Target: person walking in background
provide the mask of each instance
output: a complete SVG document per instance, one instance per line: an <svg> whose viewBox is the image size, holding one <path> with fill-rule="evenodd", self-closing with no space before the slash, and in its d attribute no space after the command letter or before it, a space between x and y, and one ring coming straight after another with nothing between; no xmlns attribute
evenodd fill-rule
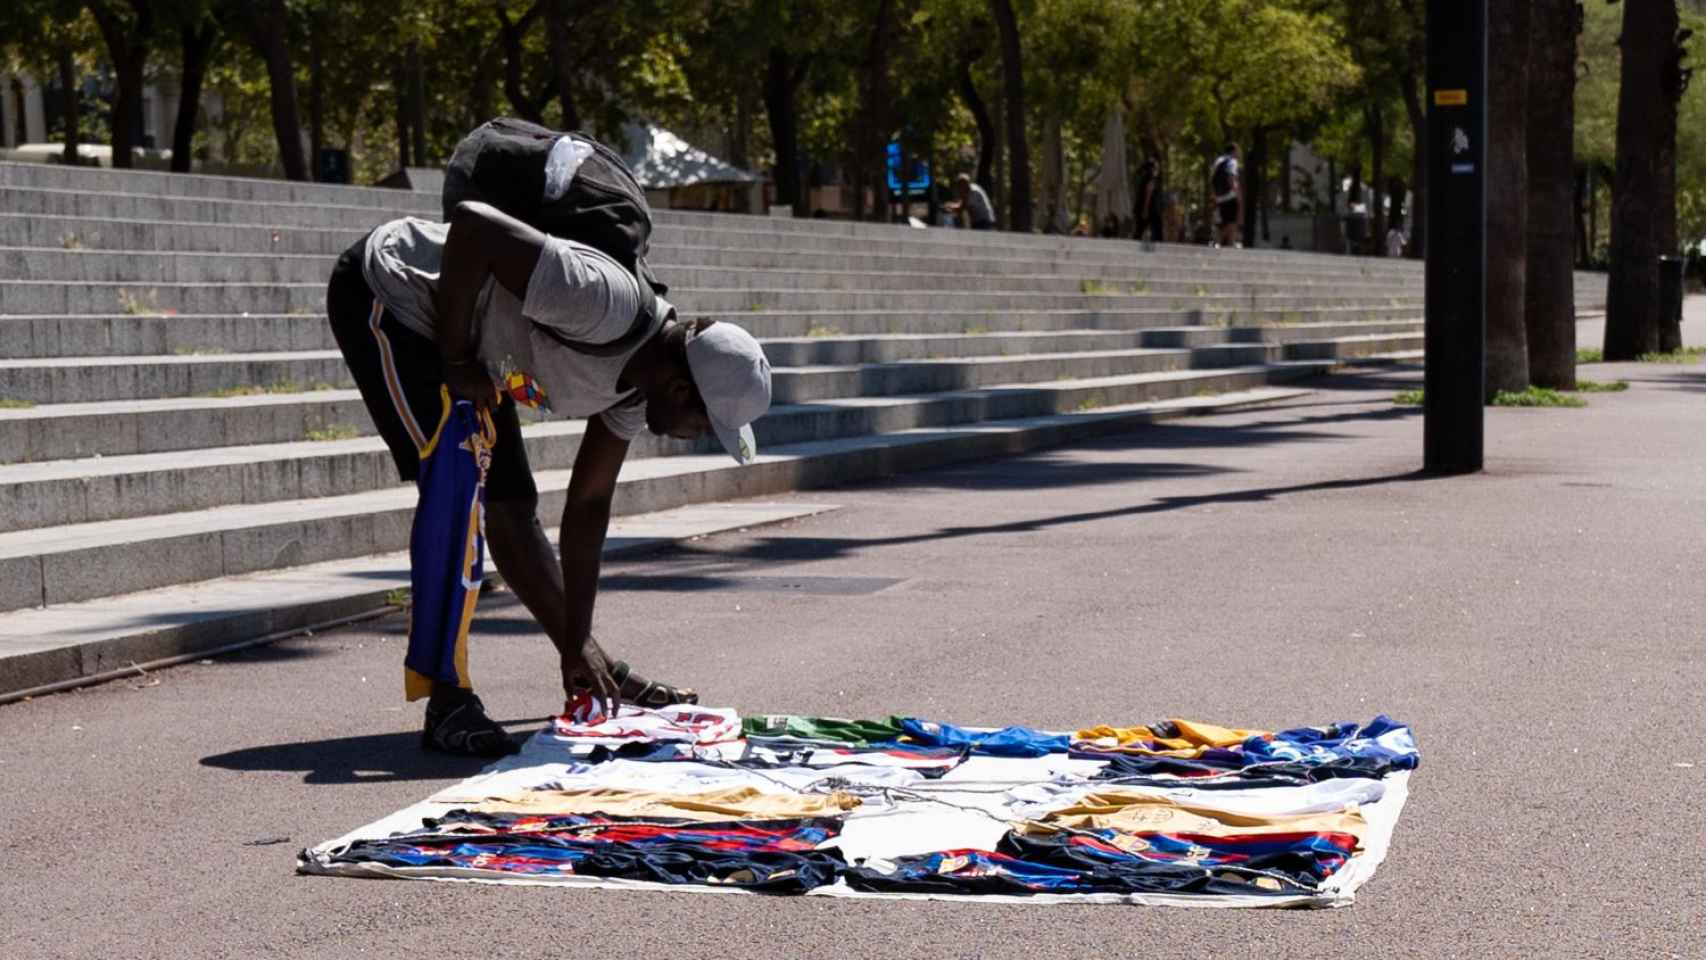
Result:
<svg viewBox="0 0 1706 960"><path fill-rule="evenodd" d="M1161 241L1163 228L1162 211L1163 201L1158 164L1154 158L1148 158L1140 167L1136 192L1136 232L1138 239L1153 244Z"/></svg>
<svg viewBox="0 0 1706 960"><path fill-rule="evenodd" d="M1228 142L1211 167L1211 186L1213 191L1218 232L1218 242L1220 246L1241 246L1240 232L1243 220L1244 197L1242 188L1238 145Z"/></svg>
<svg viewBox="0 0 1706 960"><path fill-rule="evenodd" d="M958 217L963 214L968 225L975 230L991 230L996 226L993 206L985 190L979 185L973 182L969 175L962 173L955 179L955 191L956 199L943 206Z"/></svg>

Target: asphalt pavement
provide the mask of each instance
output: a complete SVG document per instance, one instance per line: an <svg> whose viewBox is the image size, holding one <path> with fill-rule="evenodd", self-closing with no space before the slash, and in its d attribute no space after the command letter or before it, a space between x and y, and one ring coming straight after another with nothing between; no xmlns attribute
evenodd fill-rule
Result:
<svg viewBox="0 0 1706 960"><path fill-rule="evenodd" d="M1266 728L1391 715L1413 725L1423 756L1387 862L1345 910L1283 912L788 899L297 877L295 852L400 808L478 768L418 750L420 707L401 701L401 617L0 708L0 955L11 958L398 957L1326 957L1704 957L1706 738L1701 725L1706 646L1706 365L1586 367L1593 379L1630 379L1629 392L1591 396L1588 409L1487 411L1488 471L1447 480L1420 477L1421 412L1389 402L1419 376L1402 370L1324 381L1321 393L1277 409L1162 424L1101 442L808 495L843 509L788 524L710 537L665 555L610 566L595 622L611 652L739 710L869 716L906 712L970 724L1026 723L1056 728L1177 716ZM487 598L472 655L475 680L493 715L530 730L561 703L550 647L507 594Z"/></svg>

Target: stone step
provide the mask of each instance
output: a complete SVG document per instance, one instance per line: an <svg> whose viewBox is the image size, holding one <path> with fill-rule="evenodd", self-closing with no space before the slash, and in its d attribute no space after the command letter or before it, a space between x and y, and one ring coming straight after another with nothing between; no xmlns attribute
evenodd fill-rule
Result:
<svg viewBox="0 0 1706 960"><path fill-rule="evenodd" d="M216 397L236 391L283 393L332 390L354 386L342 356L338 351L295 352L188 356L57 358L0 361L0 397L42 405L145 399ZM976 356L826 367L774 367L773 399L781 404L845 396L925 393L968 388L988 383L1059 379L1068 376L1093 377L1179 368L1191 362L1186 351L1132 349L1017 356Z"/></svg>
<svg viewBox="0 0 1706 960"><path fill-rule="evenodd" d="M1326 264L1353 266L1354 270L1413 277L1421 275L1419 262L1267 250L1217 250L1191 245L1162 244L1147 254L1139 243L1124 241L940 229L926 230L839 221L811 221L658 210L654 243L662 249L674 244L748 246L752 244L832 251L853 246L868 250L992 257L1064 256L1087 261L1120 262L1147 256L1205 265L1213 263L1261 264L1284 268ZM278 229L307 228L353 231L352 238L400 214L434 215L431 208L388 210L360 206L312 205L108 193L92 194L67 190L41 190L0 186L0 211L31 216L73 217L97 220L142 220L205 224L258 226ZM50 239L47 246L75 246L81 239L74 233Z"/></svg>
<svg viewBox="0 0 1706 960"><path fill-rule="evenodd" d="M173 398L46 404L25 409L0 409L0 463L22 463L150 454L254 444L297 444L315 436L368 435L373 430L364 405L353 388L305 392L276 392L226 397ZM1368 324L1330 323L1256 328L1183 327L1142 331L1138 341L1146 347L1200 350L1233 339L1244 343L1357 336ZM795 420L781 417L781 406L758 423L761 444L793 442L821 435L806 421L805 433L793 433ZM940 351L963 350L974 356L1000 350L1001 335L974 335L941 339ZM635 439L636 456L681 451L673 442L645 436ZM847 429L895 430L924 424L888 419L877 422L860 419ZM856 397L821 401L840 409L849 404L887 402L883 397ZM1400 334L1417 326L1413 322L1377 325L1381 331ZM910 349L938 349L928 345L933 338L902 338ZM1216 354L1197 353L1190 362L1211 363ZM860 347L882 353L901 347ZM1066 338L1047 345L1059 347L1073 344ZM1026 408L1005 415L1030 415ZM820 341L806 340L807 350Z"/></svg>
<svg viewBox="0 0 1706 960"><path fill-rule="evenodd" d="M1175 296L1232 295L1271 296L1308 294L1377 296L1394 292L1394 284L1380 281L1305 277L1264 280L1224 270L1213 277L1178 273L1134 279L1130 270L1123 280L1018 271L980 274L808 269L803 266L762 268L719 266L658 267L658 274L674 289L792 289L850 291L973 289L983 292L1009 292L1170 295ZM195 283L224 284L325 283L333 266L332 258L308 255L165 253L122 251L68 251L40 248L0 248L0 280L51 281L66 284L107 283ZM1023 271L1036 269L1025 263Z"/></svg>
<svg viewBox="0 0 1706 960"><path fill-rule="evenodd" d="M1086 255L1085 251L1041 249L1027 244L979 249L975 258L956 254L938 241L852 245L847 238L806 234L783 237L754 231L663 227L654 237L649 260L661 270L681 266L730 266L819 269L989 272L993 263L1016 261L1037 265L1033 272L1050 272L1056 265L1074 275L1132 279L1138 274L1163 278L1168 271L1245 276L1260 280L1299 277L1387 279L1396 282L1420 282L1420 271L1401 264L1340 257L1313 257L1298 263L1247 262L1198 247L1167 244L1149 253L1135 246L1112 254ZM0 214L0 246L80 251L115 250L189 253L311 255L337 256L363 235L365 230L286 227Z"/></svg>
<svg viewBox="0 0 1706 960"><path fill-rule="evenodd" d="M1370 334L1419 332L1422 324L1417 320L1304 324L1294 331L1285 326L1261 327L1178 326L1130 330L1082 330L1047 333L997 332L981 335L896 334L860 337L803 337L768 339L763 342L767 357L778 367L874 363L946 357L999 356L1140 348L1195 348L1231 342L1278 341L1310 337L1329 338Z"/></svg>
<svg viewBox="0 0 1706 960"><path fill-rule="evenodd" d="M1182 246L1152 253L1130 250L1116 256L1088 256L1019 246L957 252L938 243L908 245L916 249L861 244L855 253L844 238L776 237L758 233L698 230L694 243L676 243L665 232L656 237L649 260L661 271L700 265L780 269L828 269L991 274L1014 271L1052 273L1131 281L1174 278L1203 279L1385 282L1402 285L1420 282L1420 273L1374 265L1376 261L1321 256L1296 264L1247 263L1233 257L1195 254L1203 248ZM104 251L122 251L128 261L142 254L313 257L335 257L363 234L363 230L328 230L211 224L130 222L118 223L95 218L62 218L0 215L0 247L89 255ZM51 279L76 271L79 279L100 279L85 267L72 271L26 266L21 259L12 269L24 278ZM139 264L136 269L172 273L174 268Z"/></svg>
<svg viewBox="0 0 1706 960"><path fill-rule="evenodd" d="M699 264L653 259L654 271L673 287L860 289L917 289L958 285L983 290L1032 289L1055 292L1154 293L1311 291L1376 293L1419 288L1382 279L1321 273L1284 273L1231 269L1134 268L1130 265L1042 264L1022 261L993 265L981 261L934 257L926 261L892 256L808 255L698 247L688 255L726 262ZM165 252L142 250L67 250L49 247L0 247L0 280L163 283L284 283L325 282L336 258L312 254Z"/></svg>
<svg viewBox="0 0 1706 960"><path fill-rule="evenodd" d="M0 532L179 512L240 503L257 503L364 492L397 484L391 459L363 410L355 409L356 421L328 439L265 443L0 465ZM959 424L979 418L1002 418L1060 412L1060 402L1081 403L1085 397L1006 384L997 396L976 388L926 395L866 396L777 405L754 426L760 450L811 441ZM585 421L526 422L522 428L529 462L535 470L565 469L573 465ZM1287 355L1285 346L1275 343L1198 345L1191 362L1204 368L1271 363ZM690 443L643 433L630 445L630 460L671 455L715 453L713 441ZM1310 359L1335 359L1331 353L1316 349Z"/></svg>
<svg viewBox="0 0 1706 960"><path fill-rule="evenodd" d="M1012 310L1102 309L1147 307L1259 310L1296 310L1319 306L1396 306L1421 303L1421 289L1397 291L1390 295L1343 295L1283 292L1253 295L1238 293L1178 293L988 292L951 289L910 289L858 290L683 288L672 289L670 297L684 313L759 311L939 309L1007 311ZM325 282L287 283L194 283L17 281L0 283L0 316L51 314L172 314L317 313L324 309Z"/></svg>
<svg viewBox="0 0 1706 960"><path fill-rule="evenodd" d="M739 324L761 339L788 338L830 339L847 336L882 336L900 334L947 336L967 333L1126 330L1164 326L1209 325L1225 329L1230 324L1287 328L1309 323L1415 319L1422 315L1419 305L1320 307L1268 311L1218 307L1211 310L1160 308L1031 311L1011 310L862 311L722 312L695 310L688 315ZM0 357L25 358L288 351L336 348L325 316L317 312L296 314L116 314L0 316Z"/></svg>
<svg viewBox="0 0 1706 960"><path fill-rule="evenodd" d="M408 486L374 491L0 533L0 610L49 605L396 550L406 546L415 494ZM648 512L696 503L822 487L958 459L1017 452L1014 434L1042 428L1058 443L1131 425L1097 410L1209 392L1227 393L1280 383L1328 370L1331 363L1309 362L1209 371L1187 371L1034 385L1024 388L1052 394L1056 408L1076 411L1030 421L981 420L958 427L938 427L795 444L763 452L758 462L742 468L720 454L639 459L625 465L613 508L617 515ZM544 519L560 513L568 470L536 472ZM1006 391L994 388L984 393L997 398Z"/></svg>
<svg viewBox="0 0 1706 960"><path fill-rule="evenodd" d="M134 677L179 663L277 639L286 634L315 631L398 609L394 594L409 587L409 558L405 551L230 577L88 601L0 613L0 703L126 676ZM613 519L603 548L605 560L632 557L718 533L751 529L834 510L837 505L802 501L791 497L779 502L749 501L704 504ZM488 563L487 577L502 581Z"/></svg>
<svg viewBox="0 0 1706 960"><path fill-rule="evenodd" d="M401 205L437 205L439 198L396 189L350 186L258 178L62 166L57 164L0 162L0 186L76 190L99 193L120 193L160 196L174 196L319 205L358 205L385 208Z"/></svg>

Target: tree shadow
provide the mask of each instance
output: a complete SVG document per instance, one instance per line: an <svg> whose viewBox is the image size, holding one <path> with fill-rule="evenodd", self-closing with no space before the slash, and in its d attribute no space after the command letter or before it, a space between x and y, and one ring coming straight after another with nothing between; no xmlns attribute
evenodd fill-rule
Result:
<svg viewBox="0 0 1706 960"><path fill-rule="evenodd" d="M726 547L687 543L668 548L651 558L657 564L733 563L753 567L776 563L805 562L841 558L878 548L978 536L1032 533L1060 527L1112 519L1162 513L1206 505L1268 502L1294 494L1359 488L1434 479L1434 475L1418 470L1404 473L1187 496L1162 497L1140 504L994 524L946 527L922 533L872 538L810 538L762 537Z"/></svg>

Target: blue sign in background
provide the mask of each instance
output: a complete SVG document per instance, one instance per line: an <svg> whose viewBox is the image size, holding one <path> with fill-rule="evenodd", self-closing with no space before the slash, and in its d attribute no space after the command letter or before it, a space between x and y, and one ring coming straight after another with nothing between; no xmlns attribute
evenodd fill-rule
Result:
<svg viewBox="0 0 1706 960"><path fill-rule="evenodd" d="M906 171L902 170L902 151L898 141L891 141L887 146L887 169L888 187L891 192L914 192L927 190L932 182L928 165L914 157L909 165L913 178L903 184L901 178Z"/></svg>

